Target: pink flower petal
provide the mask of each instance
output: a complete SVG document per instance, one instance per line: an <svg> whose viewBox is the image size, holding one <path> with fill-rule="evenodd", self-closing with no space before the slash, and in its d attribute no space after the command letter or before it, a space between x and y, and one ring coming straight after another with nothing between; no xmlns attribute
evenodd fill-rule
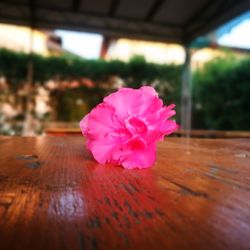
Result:
<svg viewBox="0 0 250 250"><path fill-rule="evenodd" d="M83 134L87 140L87 147L91 152L94 158L101 164L110 163L115 163L129 169L150 167L154 164L156 157L156 145L157 141L163 140L164 136L173 133L178 127L177 122L168 119L175 114L174 105L164 106L162 101L158 96L155 90L151 87L146 86L138 89L123 88L116 92L104 98L104 102L100 104L81 120L80 125Z"/></svg>
<svg viewBox="0 0 250 250"><path fill-rule="evenodd" d="M116 144L114 141L110 141L103 139L100 139L96 140L92 140L88 142L88 148L91 152L93 156L98 163L103 164L112 162L112 155L113 151L116 146Z"/></svg>
<svg viewBox="0 0 250 250"><path fill-rule="evenodd" d="M153 144L149 144L145 149L142 149L134 150L132 154L131 154L122 162L122 166L125 168L130 169L139 168L139 169L143 168L147 168L153 165L156 159L156 146L153 142Z"/></svg>
<svg viewBox="0 0 250 250"><path fill-rule="evenodd" d="M88 127L88 122L89 114L85 116L80 122L80 127L83 135L87 133Z"/></svg>
<svg viewBox="0 0 250 250"><path fill-rule="evenodd" d="M115 118L114 112L115 112L114 108L112 106L105 104L99 104L96 108L92 110L90 114L80 122L80 126L82 130L83 134L87 135L92 138L103 138L106 136L116 128L118 122Z"/></svg>
<svg viewBox="0 0 250 250"><path fill-rule="evenodd" d="M128 88L121 88L121 89L114 93L104 98L104 103L107 103L112 106L116 108L116 113L119 117L123 118L127 117L127 115L131 114L138 113L140 108L143 104L143 103L140 97L141 95L140 91L136 90L132 91Z"/></svg>

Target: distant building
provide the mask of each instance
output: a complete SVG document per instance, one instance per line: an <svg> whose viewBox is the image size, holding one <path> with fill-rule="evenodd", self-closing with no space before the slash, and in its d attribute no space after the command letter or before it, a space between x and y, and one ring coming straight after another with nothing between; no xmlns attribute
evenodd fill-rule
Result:
<svg viewBox="0 0 250 250"><path fill-rule="evenodd" d="M242 59L245 57L250 55L250 50L234 48L230 48L217 45L218 46L214 46L197 49L193 49L192 56L192 69L199 69L203 67L205 63L206 63L216 58L224 58L226 57L230 54L234 56L234 57L238 59Z"/></svg>
<svg viewBox="0 0 250 250"><path fill-rule="evenodd" d="M100 57L107 60L113 60L115 59L125 61L129 61L131 57L136 55L140 55L144 56L147 61L150 62L162 64L182 64L185 59L185 55L183 47L179 45L175 44L170 44L159 42L153 42L133 40L121 38L121 39L104 38L102 47ZM196 42L191 48L192 54L192 58L191 65L193 70L203 67L205 63L206 63L215 58L220 57L226 57L230 53L231 53L238 58L242 58L249 54L250 50L224 47L215 42L207 41L206 40L206 44L199 45L197 46Z"/></svg>
<svg viewBox="0 0 250 250"><path fill-rule="evenodd" d="M100 58L107 60L116 60L129 61L133 56L142 55L149 62L164 64L182 64L185 59L185 55L183 47L179 45L160 42L141 41L123 38L114 38L105 36L103 39L102 46L100 52ZM41 30L32 30L29 27L4 24L0 24L0 48L4 48L19 52L29 53L31 50L31 43L32 45L32 52L45 56L66 54L75 56L76 54L64 49L62 45L63 43L62 38L53 31ZM191 64L193 69L201 68L207 62L217 57L223 57L227 55L229 50L233 51L234 55L238 57L244 57L247 53L249 56L249 49L245 49L227 48L226 50L222 50L223 47L217 43L218 38L215 33L211 33L208 37L204 37L196 42L192 46L192 60ZM100 50L100 47L96 46L96 50Z"/></svg>
<svg viewBox="0 0 250 250"><path fill-rule="evenodd" d="M163 64L164 63L168 64L172 63L177 64L182 64L184 60L184 51L182 46L175 44L170 44L158 42L140 41L121 38L122 39L114 39L109 41L109 45L105 44L105 49L102 49L102 55L101 55L104 59L111 60L116 59L124 61L129 61L130 58L137 55L143 55L147 61L157 63ZM105 43L105 38L103 42Z"/></svg>
<svg viewBox="0 0 250 250"><path fill-rule="evenodd" d="M63 51L61 38L51 31L33 30L33 33L30 27L19 26L4 24L0 24L0 48L4 48L18 52L22 52L29 53L31 50L31 43L33 52L44 56L57 55L61 54Z"/></svg>

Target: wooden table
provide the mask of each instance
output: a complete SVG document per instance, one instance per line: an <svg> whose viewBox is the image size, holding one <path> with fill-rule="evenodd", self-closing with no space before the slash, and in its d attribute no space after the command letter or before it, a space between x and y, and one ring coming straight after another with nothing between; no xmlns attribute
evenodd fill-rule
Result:
<svg viewBox="0 0 250 250"><path fill-rule="evenodd" d="M249 138L250 140L250 132L248 131L231 131L213 130L189 130L191 131L178 130L172 135L184 136L188 135L189 137L196 138L231 138L229 139L236 138Z"/></svg>
<svg viewBox="0 0 250 250"><path fill-rule="evenodd" d="M228 138L232 139L239 138L249 138L250 140L250 132L248 131L230 131L210 130L190 130L192 131L177 130L174 134L170 135L174 137L178 136L182 136L183 137L188 136L192 138ZM65 135L81 135L82 133L78 124L78 127L49 127L44 129L44 133L47 135L60 135L58 136Z"/></svg>
<svg viewBox="0 0 250 250"><path fill-rule="evenodd" d="M103 166L96 163L86 149L83 137L74 136L60 137L46 136L33 138L23 137L0 137L0 249L47 250L67 249L71 250L94 249L171 249L250 249L250 140L242 139L228 140L169 138L158 145L158 161L153 168L144 170L127 170L117 166L108 165Z"/></svg>

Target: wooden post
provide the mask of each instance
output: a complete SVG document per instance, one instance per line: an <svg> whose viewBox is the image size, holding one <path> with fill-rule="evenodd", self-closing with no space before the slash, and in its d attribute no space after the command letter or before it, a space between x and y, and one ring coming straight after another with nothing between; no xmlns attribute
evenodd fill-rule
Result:
<svg viewBox="0 0 250 250"><path fill-rule="evenodd" d="M191 82L191 53L190 49L186 45L185 48L185 60L183 68L182 79L182 86L181 105L181 128L187 132L187 135L190 133L188 133L191 129L191 125L192 107L192 101L191 90L192 86Z"/></svg>
<svg viewBox="0 0 250 250"><path fill-rule="evenodd" d="M33 31L34 33L35 19L35 1L29 1L30 7L30 34L29 53L29 57L27 67L27 84L26 82L28 94L26 100L25 121L24 119L22 135L27 136L33 136L35 132L34 129L34 121L32 113L33 103L32 104L33 86L33 73L34 69L33 60L33 50L34 36Z"/></svg>
<svg viewBox="0 0 250 250"><path fill-rule="evenodd" d="M107 36L103 36L103 40L100 52L100 58L102 59L106 59L106 56L109 48L111 44L111 41L112 43L115 39L115 38Z"/></svg>

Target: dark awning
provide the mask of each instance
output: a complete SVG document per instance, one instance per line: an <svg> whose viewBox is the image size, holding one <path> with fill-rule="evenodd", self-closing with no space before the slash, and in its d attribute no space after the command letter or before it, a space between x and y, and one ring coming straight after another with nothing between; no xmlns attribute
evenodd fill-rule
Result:
<svg viewBox="0 0 250 250"><path fill-rule="evenodd" d="M214 29L225 22L250 9L250 0L0 0L0 22L17 24L22 25L31 25L37 28L65 29L95 32L110 36L173 42L184 44L188 43L198 36L206 33Z"/></svg>

